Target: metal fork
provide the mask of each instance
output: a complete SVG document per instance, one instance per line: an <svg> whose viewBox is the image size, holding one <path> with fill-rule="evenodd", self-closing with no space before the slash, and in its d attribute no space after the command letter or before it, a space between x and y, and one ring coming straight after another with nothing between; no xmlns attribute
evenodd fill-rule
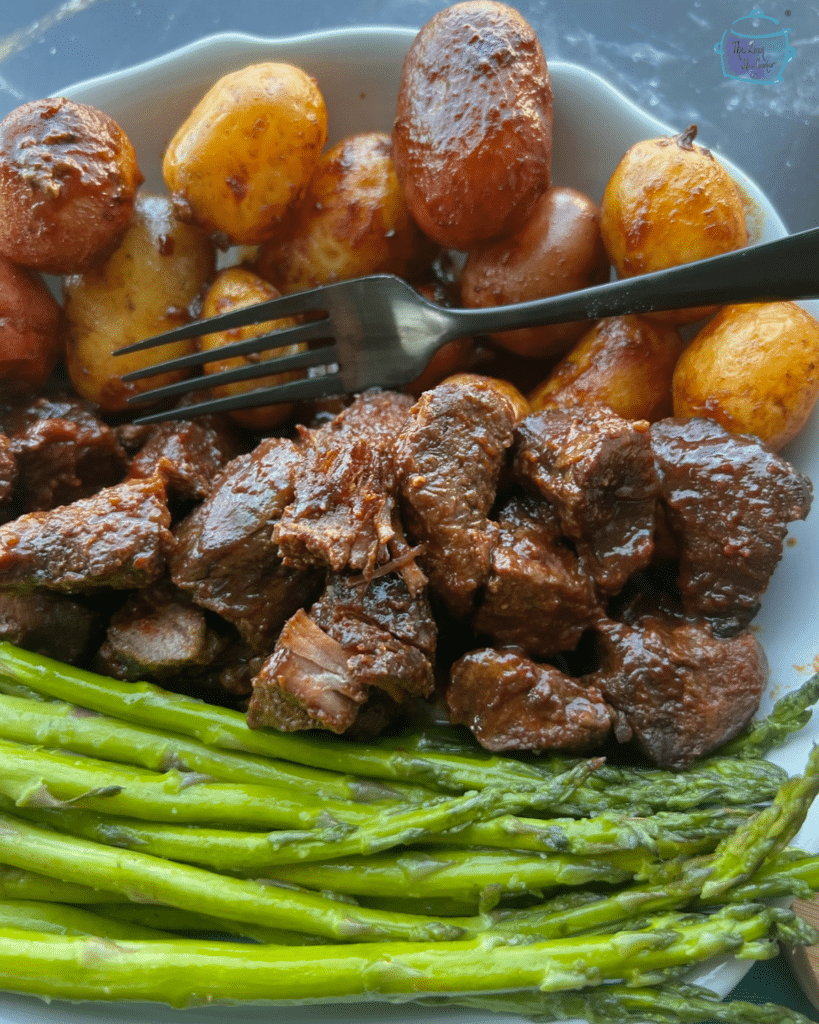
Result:
<svg viewBox="0 0 819 1024"><path fill-rule="evenodd" d="M117 354L135 352L183 339L301 314L324 314L298 326L176 358L126 374L122 379L132 381L220 360L306 342L309 347L294 354L265 359L225 371L187 379L134 397L140 403L155 402L209 387L299 370L307 371L305 376L273 386L143 415L137 424L360 391L373 386L397 388L416 378L443 344L458 338L515 328L695 306L819 297L819 227L784 238L664 270L530 302L482 309L451 309L429 302L401 279L388 275L376 275L339 282L267 301L189 324L120 349Z"/></svg>

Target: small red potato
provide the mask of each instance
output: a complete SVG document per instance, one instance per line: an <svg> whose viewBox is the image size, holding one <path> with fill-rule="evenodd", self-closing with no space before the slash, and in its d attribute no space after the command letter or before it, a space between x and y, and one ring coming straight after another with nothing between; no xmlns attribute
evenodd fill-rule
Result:
<svg viewBox="0 0 819 1024"><path fill-rule="evenodd" d="M598 208L590 198L572 188L556 187L548 190L538 202L532 215L518 231L496 242L468 252L461 278L462 300L466 307L484 307L522 302L584 288L608 280L610 267L600 233ZM543 357L560 355L589 328L589 320L570 323L533 327L495 333L489 336L495 343L520 355Z"/></svg>
<svg viewBox="0 0 819 1024"><path fill-rule="evenodd" d="M672 414L671 382L676 363L685 345L676 328L633 315L600 320L586 332L529 397L533 412L548 407L581 406L595 408L604 405L625 419L654 421Z"/></svg>
<svg viewBox="0 0 819 1024"><path fill-rule="evenodd" d="M257 244L273 236L290 210L300 201L327 138L326 105L315 80L304 71L287 63L266 62L252 65L221 77L199 102L171 140L163 159L163 174L180 218L194 223L220 238L222 244Z"/></svg>
<svg viewBox="0 0 819 1024"><path fill-rule="evenodd" d="M536 202L550 184L552 132L552 92L546 61L535 31L517 11L494 0L470 0L442 9L421 28L405 58L398 100L393 153L397 173L412 216L428 236L444 247L464 250L517 229L526 221Z"/></svg>
<svg viewBox="0 0 819 1024"><path fill-rule="evenodd" d="M819 397L819 321L792 301L727 306L721 309L699 332L680 357L673 376L673 407L675 417L705 416L715 420L731 432L756 434L774 450L779 450L800 432Z"/></svg>
<svg viewBox="0 0 819 1024"><path fill-rule="evenodd" d="M0 393L15 393L24 388L37 388L44 384L55 367L62 351L61 309L44 282L36 274L16 266L0 255Z"/></svg>
<svg viewBox="0 0 819 1024"><path fill-rule="evenodd" d="M321 156L304 198L282 235L261 246L255 264L258 273L285 294L336 281L377 273L389 273L410 279L428 267L438 249L425 237L410 216L396 177L391 155L391 137L385 133L367 132L346 138Z"/></svg>
<svg viewBox="0 0 819 1024"><path fill-rule="evenodd" d="M642 141L631 147L623 157L607 185L601 205L601 231L609 257L620 277L628 277L714 256L743 247L748 243L748 237L742 196L732 178L709 150L695 144L696 125L678 135ZM713 307L652 313L652 317L678 323L693 322L714 311Z"/></svg>
<svg viewBox="0 0 819 1024"><path fill-rule="evenodd" d="M50 274L71 274L83 272L114 250L131 221L135 194L143 179L133 147L122 129L107 115L93 107L60 97L29 102L15 109L0 122L0 252L15 263Z"/></svg>

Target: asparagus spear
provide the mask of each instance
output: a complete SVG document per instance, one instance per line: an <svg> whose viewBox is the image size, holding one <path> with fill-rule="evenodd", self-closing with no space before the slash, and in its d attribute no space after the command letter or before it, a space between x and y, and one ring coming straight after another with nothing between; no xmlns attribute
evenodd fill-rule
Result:
<svg viewBox="0 0 819 1024"><path fill-rule="evenodd" d="M143 940L172 938L169 933L139 924L107 919L93 912L52 902L41 902L30 900L2 900L0 904L0 928L10 928L62 935L83 935L116 940Z"/></svg>
<svg viewBox="0 0 819 1024"><path fill-rule="evenodd" d="M548 775L534 766L501 757L481 754L476 750L472 756L392 749L387 745L359 744L336 737L302 733L289 734L271 730L249 730L242 714L166 691L147 683L124 683L32 653L0 641L0 672L37 692L135 724L178 732L219 748L259 754L309 766L385 780L406 779L451 790L479 789L492 785L524 790L535 786Z"/></svg>
<svg viewBox="0 0 819 1024"><path fill-rule="evenodd" d="M59 902L70 904L91 904L116 900L117 894L113 892L60 880L47 875L0 863L0 899L11 900L15 899L24 900Z"/></svg>
<svg viewBox="0 0 819 1024"><path fill-rule="evenodd" d="M114 762L138 766L160 772L175 768L181 771L207 774L218 780L289 788L324 799L357 801L427 799L432 794L422 787L380 783L255 755L215 750L185 736L164 730L131 725L59 700L37 701L0 693L0 738L88 755Z"/></svg>
<svg viewBox="0 0 819 1024"><path fill-rule="evenodd" d="M140 853L120 850L41 828L0 813L0 863L55 876L69 882L106 889L136 902L155 902L238 921L319 935L327 938L376 942L386 939L409 939L426 941L459 937L470 928L477 932L479 923L442 922L421 915L391 914L362 908L315 893L307 893L230 877Z"/></svg>
<svg viewBox="0 0 819 1024"><path fill-rule="evenodd" d="M819 701L819 673L812 676L798 688L781 697L775 704L769 715L760 721L752 723L747 729L733 740L724 745L720 752L723 756L742 757L762 757L772 749L786 740L788 736L804 727L812 717L813 706Z"/></svg>
<svg viewBox="0 0 819 1024"><path fill-rule="evenodd" d="M502 944L488 937L439 943L396 942L296 947L253 946L188 940L153 942L119 942L101 957L99 939L48 935L0 928L0 988L69 999L154 1000L181 1007L195 1003L234 1000L240 991L244 1001L341 999L346 997L391 998L436 993L506 992L525 989L556 993L618 979L636 987L677 967L695 964L716 955L773 956L780 933L789 931L791 914L771 907L725 908L710 917L666 916L641 931L536 943Z"/></svg>

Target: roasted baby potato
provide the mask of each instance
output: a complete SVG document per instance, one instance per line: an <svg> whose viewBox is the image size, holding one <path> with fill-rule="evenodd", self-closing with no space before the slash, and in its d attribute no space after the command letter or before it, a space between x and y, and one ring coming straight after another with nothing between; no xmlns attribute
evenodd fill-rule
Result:
<svg viewBox="0 0 819 1024"><path fill-rule="evenodd" d="M128 397L179 379L178 372L127 384L120 379L124 373L193 351L196 342L185 341L125 356L113 356L116 349L186 322L191 318L190 307L215 272L215 255L211 239L196 227L177 222L168 198L143 196L137 200L133 221L119 247L105 262L82 275L73 275L64 280L64 306L68 327L66 362L71 381L78 394L98 404L104 412L124 411Z"/></svg>
<svg viewBox="0 0 819 1024"><path fill-rule="evenodd" d="M16 266L0 255L0 392L18 393L23 387L36 388L44 384L55 367L62 352L61 309L40 277L24 268Z"/></svg>
<svg viewBox="0 0 819 1024"><path fill-rule="evenodd" d="M289 210L300 201L326 140L327 115L324 101L315 80L302 70L286 63L267 62L252 65L222 77L203 97L173 137L164 155L163 174L180 219L191 221L219 237L223 244L257 244L273 236Z"/></svg>
<svg viewBox="0 0 819 1024"><path fill-rule="evenodd" d="M529 397L533 412L548 407L584 406L589 407L607 406L623 418L654 421L672 414L671 382L676 363L685 344L675 327L654 322L642 316L621 316L600 320L586 332Z"/></svg>
<svg viewBox="0 0 819 1024"><path fill-rule="evenodd" d="M430 263L437 249L423 234L410 216L396 177L391 155L391 138L386 133L370 132L352 136L340 142L320 158L303 200L283 236L261 246L255 266L259 273L283 293L301 290L327 283L375 273L390 273L411 279Z"/></svg>
<svg viewBox="0 0 819 1024"><path fill-rule="evenodd" d="M628 277L710 257L746 246L748 237L742 197L734 181L709 150L695 144L696 125L678 135L642 141L631 147L620 161L606 188L601 205L601 231L608 254L620 277ZM652 317L678 323L688 323L701 319L714 308L697 308L654 313Z"/></svg>
<svg viewBox="0 0 819 1024"><path fill-rule="evenodd" d="M531 213L537 200L549 186L552 136L552 92L546 61L535 31L516 10L494 0L468 0L440 11L422 27L410 48L403 67L394 130L393 159L411 213L424 232L442 246L462 250L518 229Z"/></svg>
<svg viewBox="0 0 819 1024"><path fill-rule="evenodd" d="M792 301L725 306L704 325L681 356L673 376L673 408L675 417L705 416L715 420L731 432L756 434L774 450L779 450L797 435L804 425L819 396L819 321Z"/></svg>
<svg viewBox="0 0 819 1024"><path fill-rule="evenodd" d="M243 267L229 267L219 272L206 294L202 309L202 318L209 317L278 297L279 291L251 270ZM199 339L199 349L213 351L216 356L220 347L246 338L257 337L275 330L295 326L297 319L287 318L205 335ZM257 430L265 430L278 425L287 420L293 408L292 404L281 404L231 411L230 417L242 426ZM290 345L251 355L217 359L204 366L206 375L262 361L267 358L287 355L302 350L305 345ZM258 378L248 381L214 386L210 389L214 397L225 397L279 384L298 377L297 372Z"/></svg>
<svg viewBox="0 0 819 1024"><path fill-rule="evenodd" d="M50 274L80 273L113 250L123 235L131 219L135 194L143 179L132 145L121 127L107 115L93 107L60 97L29 102L13 110L0 123L0 252L13 262Z"/></svg>
<svg viewBox="0 0 819 1024"><path fill-rule="evenodd" d="M526 417L533 410L528 400L516 386L507 380L487 375L468 372L460 372L447 377L442 383L455 385L468 389L472 387L482 388L488 385L503 394L511 403L515 411L518 422Z"/></svg>
<svg viewBox="0 0 819 1024"><path fill-rule="evenodd" d="M461 278L462 300L466 307L482 307L522 302L583 288L609 279L610 266L600 233L598 208L590 198L572 188L556 187L548 190L538 202L532 215L518 231L496 242L471 251L467 255ZM588 320L580 322L533 327L495 333L490 336L495 343L520 355L544 357L561 354L589 328Z"/></svg>

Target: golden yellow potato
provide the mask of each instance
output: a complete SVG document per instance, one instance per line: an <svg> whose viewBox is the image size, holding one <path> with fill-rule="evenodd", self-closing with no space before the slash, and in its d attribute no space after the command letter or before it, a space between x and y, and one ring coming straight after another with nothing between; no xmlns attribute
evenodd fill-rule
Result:
<svg viewBox="0 0 819 1024"><path fill-rule="evenodd" d="M601 233L610 259L620 277L628 277L714 256L747 245L748 237L742 196L733 180L709 150L694 144L697 127L692 125L682 134L638 142L626 152L608 183L601 204ZM653 317L680 323L694 322L714 309L697 307L693 309L653 313Z"/></svg>
<svg viewBox="0 0 819 1024"><path fill-rule="evenodd" d="M672 413L671 384L675 365L685 344L675 327L653 322L644 317L632 315L600 320L584 334L573 348L553 369L549 375L528 397L534 411L549 407L583 406L594 407L605 405L624 418L654 421Z"/></svg>
<svg viewBox="0 0 819 1024"><path fill-rule="evenodd" d="M209 317L278 297L280 292L248 268L231 267L220 271L208 290L203 303L202 318ZM219 348L232 342L263 335L275 330L295 326L298 321L292 317L201 336L199 340L200 349L217 352ZM293 407L291 402L233 411L228 415L236 422L253 430L265 430L280 424L288 419ZM218 359L204 365L205 375L263 361L264 359L298 352L306 347L302 344L281 347L250 355ZM298 372L262 377L247 381L214 386L210 389L214 397L225 397L250 391L260 387L270 387L298 377Z"/></svg>
<svg viewBox="0 0 819 1024"><path fill-rule="evenodd" d="M774 450L779 450L797 435L804 425L819 396L819 321L792 301L727 306L720 310L698 333L680 358L673 376L673 415L685 418L703 416L716 420L731 432L756 434Z"/></svg>
<svg viewBox="0 0 819 1024"><path fill-rule="evenodd" d="M589 197L570 187L556 187L548 190L536 205L533 213L520 229L498 241L469 251L460 277L463 305L471 308L517 303L584 288L608 280L611 268L600 235L598 207ZM561 355L589 328L588 320L496 332L490 335L495 343L520 355L544 357Z"/></svg>
<svg viewBox="0 0 819 1024"><path fill-rule="evenodd" d="M369 132L345 138L320 158L303 200L284 234L261 246L255 265L256 270L284 294L335 281L376 273L390 273L409 278L421 272L433 258L438 249L421 231L410 216L396 177L391 154L391 137L385 133Z"/></svg>
<svg viewBox="0 0 819 1024"><path fill-rule="evenodd" d="M193 226L177 222L169 199L144 196L137 198L133 220L119 247L106 261L83 274L64 279L64 306L68 329L66 361L71 382L80 395L98 404L103 411L116 412L126 410L126 398L180 379L181 373L167 374L127 384L120 379L124 373L193 351L196 342L186 341L124 356L113 356L116 349L190 321L190 307L215 272L215 252L209 236Z"/></svg>
<svg viewBox="0 0 819 1024"><path fill-rule="evenodd" d="M301 199L326 140L327 118L325 103L315 80L302 70L286 63L267 62L252 65L224 76L205 95L173 137L164 155L163 174L181 219L192 221L231 244L257 244L272 236L290 209Z"/></svg>
<svg viewBox="0 0 819 1024"><path fill-rule="evenodd" d="M442 9L420 29L403 64L394 131L394 156L397 173L411 212L424 232L445 248L465 249L520 228L550 183L552 135L552 92L546 59L536 33L519 12L496 0L467 0Z"/></svg>
<svg viewBox="0 0 819 1024"><path fill-rule="evenodd" d="M10 112L0 123L0 250L11 262L52 274L80 273L112 252L130 223L136 192L143 179L132 144L121 127L105 113L89 105L60 97L29 102Z"/></svg>

